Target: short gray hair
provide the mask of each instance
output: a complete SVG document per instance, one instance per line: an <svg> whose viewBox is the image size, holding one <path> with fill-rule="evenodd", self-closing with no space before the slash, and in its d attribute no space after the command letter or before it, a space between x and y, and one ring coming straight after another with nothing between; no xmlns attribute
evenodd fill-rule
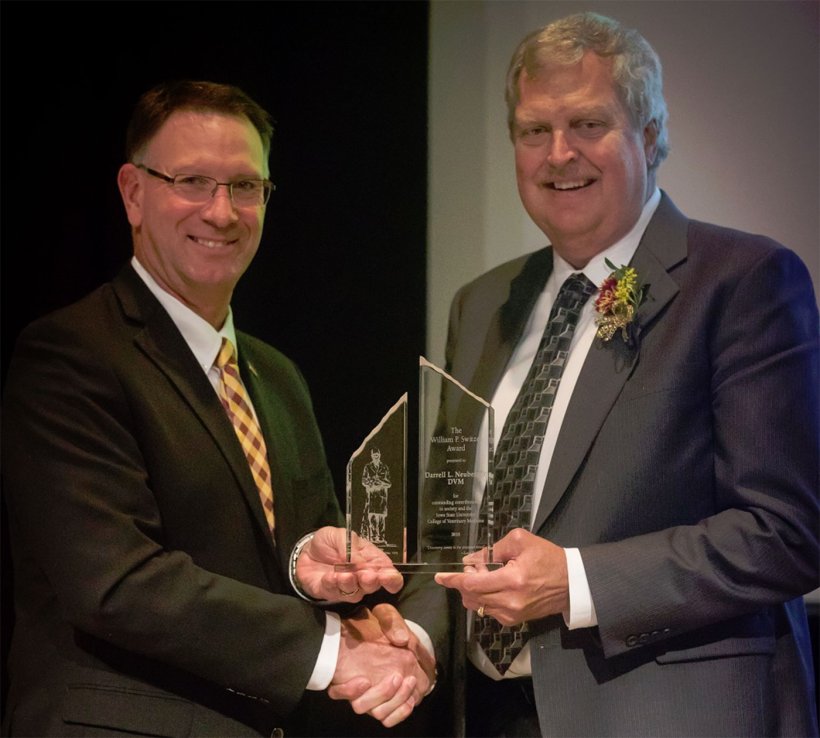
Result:
<svg viewBox="0 0 820 738"><path fill-rule="evenodd" d="M515 110L519 102L519 80L523 70L532 78L549 63L568 65L578 63L586 51L592 51L604 58L612 58L613 78L622 101L636 128L641 130L653 121L657 130L657 154L649 169L655 169L669 152L667 124L668 115L666 103L663 96L662 67L659 57L644 37L634 29L627 28L611 18L590 12L583 12L562 18L530 33L521 42L512 57L507 74L505 95L508 111L508 124L511 136L513 132Z"/></svg>

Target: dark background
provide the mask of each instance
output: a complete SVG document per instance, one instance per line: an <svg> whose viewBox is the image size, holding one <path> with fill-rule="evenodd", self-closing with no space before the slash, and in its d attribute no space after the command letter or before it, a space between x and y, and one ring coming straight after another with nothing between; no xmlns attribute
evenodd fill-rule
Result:
<svg viewBox="0 0 820 738"><path fill-rule="evenodd" d="M115 180L122 158L125 125L137 96L154 83L170 77L202 78L239 84L273 114L277 121L270 172L278 187L268 206L264 235L257 258L237 288L233 304L236 326L276 345L299 364L311 384L333 471L341 483L347 458L402 392L415 387L419 352L423 354L425 327L427 3L418 2L40 3L2 2L2 287L2 364L4 372L18 329L38 315L73 301L115 274L131 253L130 235Z"/></svg>
<svg viewBox="0 0 820 738"><path fill-rule="evenodd" d="M130 234L114 178L123 160L124 133L133 103L144 90L167 78L186 77L238 84L272 113L277 122L271 159L271 175L278 187L269 204L260 252L236 290L233 303L236 326L280 348L300 366L310 386L329 461L342 500L347 459L402 394L417 390L418 358L425 346L428 4L424 2L28 2L4 0L0 5L2 112L0 131L3 171L0 270L2 380L19 329L39 315L74 301L113 276L131 255ZM2 646L5 653L12 621L10 568L5 534L2 552ZM408 480L414 488L415 460L410 453Z"/></svg>

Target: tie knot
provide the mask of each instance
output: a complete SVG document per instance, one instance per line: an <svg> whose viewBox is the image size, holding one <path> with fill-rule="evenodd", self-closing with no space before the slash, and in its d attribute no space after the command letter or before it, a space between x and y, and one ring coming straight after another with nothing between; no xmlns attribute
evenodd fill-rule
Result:
<svg viewBox="0 0 820 738"><path fill-rule="evenodd" d="M563 323L567 314L574 315L576 323L583 306L596 289L593 283L582 273L574 273L564 281L553 304L550 315L550 321L557 318Z"/></svg>
<svg viewBox="0 0 820 738"><path fill-rule="evenodd" d="M221 370L228 366L237 364L233 345L228 338L223 338L221 348L215 362L216 367Z"/></svg>
<svg viewBox="0 0 820 738"><path fill-rule="evenodd" d="M560 290L561 293L568 292L574 297L585 302L588 297L593 294L596 288L589 278L583 272L571 274L564 282Z"/></svg>

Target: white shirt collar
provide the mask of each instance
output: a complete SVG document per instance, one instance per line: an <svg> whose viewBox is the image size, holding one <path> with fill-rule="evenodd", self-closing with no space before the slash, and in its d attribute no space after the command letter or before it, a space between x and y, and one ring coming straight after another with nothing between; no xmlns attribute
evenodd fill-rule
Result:
<svg viewBox="0 0 820 738"><path fill-rule="evenodd" d="M159 285L134 255L131 261L132 266L148 288L166 310L206 374L213 365L221 347L223 337L227 337L232 342L238 357L238 349L233 321L232 311L229 306L228 314L222 328L218 331L205 320Z"/></svg>

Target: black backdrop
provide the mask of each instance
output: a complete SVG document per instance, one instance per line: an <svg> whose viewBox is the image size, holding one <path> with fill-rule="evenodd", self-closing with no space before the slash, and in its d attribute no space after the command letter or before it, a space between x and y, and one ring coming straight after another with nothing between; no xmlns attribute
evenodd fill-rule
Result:
<svg viewBox="0 0 820 738"><path fill-rule="evenodd" d="M423 353L425 326L427 4L419 2L230 2L46 3L2 2L2 358L5 372L11 345L21 326L35 316L76 299L113 275L130 254L130 236L115 182L128 115L137 95L162 78L184 76L237 83L269 109L278 121L271 166L278 189L269 203L261 251L235 292L235 324L281 348L300 364L312 388L333 471L341 482L348 455L402 392L415 386L418 354Z"/></svg>
<svg viewBox="0 0 820 738"><path fill-rule="evenodd" d="M347 458L403 392L416 390L418 357L425 345L428 4L421 2L33 2L6 0L0 3L2 194L0 269L2 378L18 331L34 317L75 300L114 275L130 254L130 235L115 183L128 115L138 95L156 82L176 76L236 83L272 112L277 121L271 171L278 188L268 207L264 236L258 255L238 287L233 302L236 325L280 348L297 362L308 380L340 497ZM11 624L9 562L3 545L3 646Z"/></svg>

